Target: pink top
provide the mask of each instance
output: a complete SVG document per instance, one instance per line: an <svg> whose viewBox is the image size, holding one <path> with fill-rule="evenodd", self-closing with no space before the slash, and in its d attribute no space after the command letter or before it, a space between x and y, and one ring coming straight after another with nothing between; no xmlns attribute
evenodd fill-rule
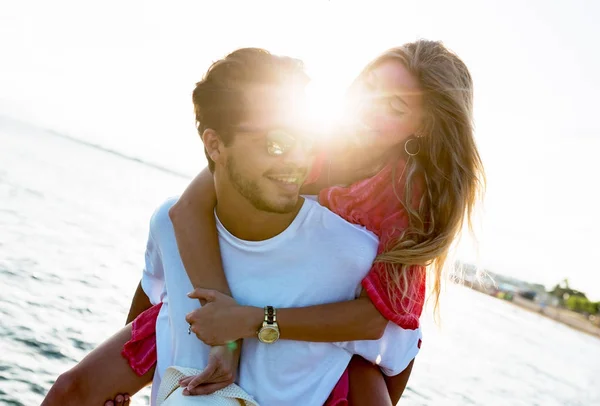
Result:
<svg viewBox="0 0 600 406"><path fill-rule="evenodd" d="M395 174L391 163L373 177L359 181L347 187L332 187L322 190L319 195L319 202L349 222L362 225L378 236L380 240L378 254L385 252L395 241L408 225L408 217L405 209L398 197L404 199L404 184L406 180L404 175L405 161L401 159L396 165ZM402 300L397 300L394 307L387 290L389 274L384 263L375 262L369 273L362 282L362 286L376 307L385 318L406 329L418 329L425 298L425 273L423 266L410 266L406 280L408 284L408 295ZM321 153L315 164L308 180L313 182L318 178L325 159ZM421 181L413 186L414 194L410 202L413 208L418 205L422 194ZM401 174L401 178L396 180L395 192L392 178ZM403 309L400 313L393 309Z"/></svg>

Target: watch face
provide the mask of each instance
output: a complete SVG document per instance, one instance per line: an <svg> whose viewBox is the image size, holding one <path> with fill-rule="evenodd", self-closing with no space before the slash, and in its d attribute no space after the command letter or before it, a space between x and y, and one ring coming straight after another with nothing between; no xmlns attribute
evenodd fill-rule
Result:
<svg viewBox="0 0 600 406"><path fill-rule="evenodd" d="M279 337L279 333L278 329L271 327L264 327L260 330L259 335L259 339L264 343L272 343L276 341Z"/></svg>

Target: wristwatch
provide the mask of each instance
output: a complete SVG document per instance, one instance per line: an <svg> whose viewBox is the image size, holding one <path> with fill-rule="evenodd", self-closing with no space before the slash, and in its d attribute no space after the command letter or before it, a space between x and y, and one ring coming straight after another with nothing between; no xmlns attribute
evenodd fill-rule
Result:
<svg viewBox="0 0 600 406"><path fill-rule="evenodd" d="M264 309L264 319L263 323L261 327L257 332L259 341L263 342L261 343L271 344L275 342L279 339L280 335L279 327L277 323L276 316L276 310L271 306L266 306Z"/></svg>

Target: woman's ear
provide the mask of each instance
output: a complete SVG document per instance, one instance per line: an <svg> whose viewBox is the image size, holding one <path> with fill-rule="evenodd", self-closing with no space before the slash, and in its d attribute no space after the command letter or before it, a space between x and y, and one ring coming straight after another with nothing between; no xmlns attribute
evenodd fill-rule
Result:
<svg viewBox="0 0 600 406"><path fill-rule="evenodd" d="M222 149L223 145L216 131L210 128L203 131L202 138L205 148L209 157L216 163L218 162L221 156Z"/></svg>

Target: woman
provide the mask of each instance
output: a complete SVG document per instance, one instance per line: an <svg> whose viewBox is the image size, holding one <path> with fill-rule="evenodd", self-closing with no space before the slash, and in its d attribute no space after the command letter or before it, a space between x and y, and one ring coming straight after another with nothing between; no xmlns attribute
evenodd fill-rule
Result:
<svg viewBox="0 0 600 406"><path fill-rule="evenodd" d="M438 42L418 41L388 51L369 64L359 76L351 90L352 97L360 101L357 111L366 131L357 143L329 149L319 171L314 172L313 183L303 192L318 194L320 202L347 220L367 227L380 237L379 255L371 271L363 282L365 297L353 301L301 309L282 309L278 317L283 330L286 310L293 318L313 317L315 313L336 311L338 315L356 312L370 316L378 328L385 328L388 319L404 328L417 328L425 297L425 266L430 266L436 307L443 264L452 242L462 228L465 217L469 220L484 175L472 131L472 82L469 72L462 61ZM182 258L194 287L227 288L221 269L213 212L214 196L210 197L210 184L201 175L191 186L171 213ZM131 337L132 326L128 326L61 378L56 390L76 388L89 402L107 398L111 392L134 393L150 380L154 367L138 369L139 376L132 371L120 355L122 347ZM353 404L366 404L360 396L367 394L372 404L390 404L398 398L405 385L405 376L398 381L387 379L389 394L378 390L370 394L368 388L386 388L386 381L377 369L354 359L347 373L331 399L332 403L347 395ZM327 328L319 338L300 330L284 338L311 341L348 341L372 338L372 333L361 337L357 319L348 318L341 321L349 327L347 336L327 336ZM110 381L99 384L94 379L101 369L110 373ZM151 336L134 337L129 345L152 340ZM141 360L134 352L128 360L133 367ZM352 383L359 379L361 383L361 392ZM152 319L146 316L144 323L152 327ZM200 206L206 209L194 215ZM202 234L210 226L213 232ZM375 395L385 395L384 399L376 399ZM190 384L191 378L182 383Z"/></svg>

